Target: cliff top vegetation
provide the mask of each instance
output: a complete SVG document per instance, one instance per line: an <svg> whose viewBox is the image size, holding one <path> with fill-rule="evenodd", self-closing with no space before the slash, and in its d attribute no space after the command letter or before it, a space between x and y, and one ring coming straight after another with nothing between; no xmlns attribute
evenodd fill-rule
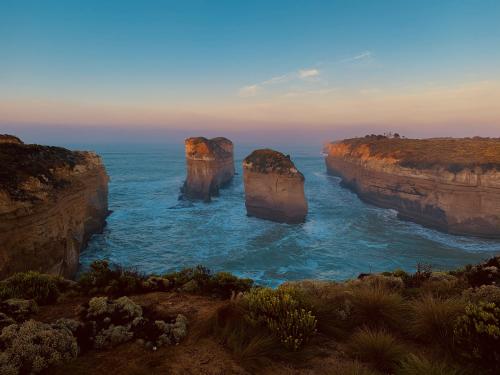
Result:
<svg viewBox="0 0 500 375"><path fill-rule="evenodd" d="M251 170L263 173L276 172L283 174L295 174L297 173L303 178L302 174L297 170L289 155L284 155L283 153L270 149L260 149L254 151L244 159L244 162Z"/></svg>
<svg viewBox="0 0 500 375"><path fill-rule="evenodd" d="M0 142L0 191L5 191L13 200L34 200L36 197L31 190L38 185L47 187L47 190L58 189L66 186L69 182L56 175L55 170L61 168L73 168L77 165L84 162L84 155L80 152L75 152L59 147L35 145L36 144L25 144L21 142ZM10 139L19 139L10 135ZM4 135L3 138L7 139Z"/></svg>
<svg viewBox="0 0 500 375"><path fill-rule="evenodd" d="M372 157L395 158L402 167L428 169L439 167L443 167L452 172L458 172L464 169L480 167L485 171L495 169L500 171L500 138L483 138L479 137L467 138L445 138L413 139L398 137L390 137L379 135L369 135L362 138L347 139L339 142L350 146L352 156L356 156L360 147L367 146Z"/></svg>
<svg viewBox="0 0 500 375"><path fill-rule="evenodd" d="M224 137L218 137L210 139L203 137L193 137L185 139L186 148L186 152L188 156L193 157L209 157L226 158L232 156L233 143L228 139Z"/></svg>

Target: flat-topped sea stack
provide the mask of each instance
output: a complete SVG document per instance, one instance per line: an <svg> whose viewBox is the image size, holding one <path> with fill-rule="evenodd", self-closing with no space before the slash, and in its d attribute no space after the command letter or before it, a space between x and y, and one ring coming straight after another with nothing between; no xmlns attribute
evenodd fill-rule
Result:
<svg viewBox="0 0 500 375"><path fill-rule="evenodd" d="M245 202L247 215L279 222L292 223L299 223L304 222L308 211L308 207L304 192L304 176L297 169L289 157L279 152L268 149L253 151L243 162L243 168L245 192Z"/></svg>
<svg viewBox="0 0 500 375"><path fill-rule="evenodd" d="M400 217L450 233L496 238L500 237L500 138L465 138L461 139L447 138L423 139L390 138L382 136L369 136L362 138L351 139L330 143L326 163L327 169L330 173L341 177L343 185L352 189L365 201L381 207L396 209Z"/></svg>
<svg viewBox="0 0 500 375"><path fill-rule="evenodd" d="M202 137L193 137L185 140L185 146L187 169L187 177L182 190L183 197L190 199L198 199L206 201L210 201L211 197L218 195L220 189L229 183L232 179L235 173L233 150L233 144L228 138L220 137L209 139Z"/></svg>
<svg viewBox="0 0 500 375"><path fill-rule="evenodd" d="M72 151L63 148L24 144L16 137L0 134L0 279L21 271L34 270L69 277L73 277L78 268L80 251L85 247L91 235L102 231L108 211L108 177L100 158L95 153Z"/></svg>

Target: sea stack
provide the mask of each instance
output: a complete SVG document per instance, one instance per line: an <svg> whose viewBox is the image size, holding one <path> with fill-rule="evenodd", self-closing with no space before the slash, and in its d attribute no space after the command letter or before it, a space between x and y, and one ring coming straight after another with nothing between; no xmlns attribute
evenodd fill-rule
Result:
<svg viewBox="0 0 500 375"><path fill-rule="evenodd" d="M0 279L17 272L32 270L69 277L73 277L78 269L80 251L85 247L91 235L102 231L108 211L108 177L100 158L95 153L71 151L63 148L24 144L19 138L8 135L0 135Z"/></svg>
<svg viewBox="0 0 500 375"><path fill-rule="evenodd" d="M289 156L270 149L260 149L252 152L243 162L243 168L245 192L245 202L247 215L279 222L292 223L299 223L304 222L308 211L308 207L304 192L304 176L297 169Z"/></svg>
<svg viewBox="0 0 500 375"><path fill-rule="evenodd" d="M411 139L371 135L365 137L334 142L329 145L326 165L328 172L342 178L342 185L351 189L363 200L380 207L397 209L399 217L417 222L449 233L500 238L500 138L462 138Z"/></svg>
<svg viewBox="0 0 500 375"><path fill-rule="evenodd" d="M209 139L202 137L193 137L185 140L185 146L187 170L187 176L182 191L183 197L190 199L198 199L206 201L210 201L211 197L218 195L220 189L229 183L232 179L235 173L233 150L233 144L228 138L220 137Z"/></svg>

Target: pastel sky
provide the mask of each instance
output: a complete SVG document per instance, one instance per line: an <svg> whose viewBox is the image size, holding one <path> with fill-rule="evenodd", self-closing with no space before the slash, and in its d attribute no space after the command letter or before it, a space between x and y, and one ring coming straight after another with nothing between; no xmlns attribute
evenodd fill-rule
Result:
<svg viewBox="0 0 500 375"><path fill-rule="evenodd" d="M207 0L149 1L1 0L0 5L0 130L30 134L50 129L65 132L101 129L124 131L131 135L163 130L208 133L290 132L298 137L314 134L332 138L387 130L415 136L450 135L479 135L500 136L500 0L442 0L438 1L356 0L211 1Z"/></svg>

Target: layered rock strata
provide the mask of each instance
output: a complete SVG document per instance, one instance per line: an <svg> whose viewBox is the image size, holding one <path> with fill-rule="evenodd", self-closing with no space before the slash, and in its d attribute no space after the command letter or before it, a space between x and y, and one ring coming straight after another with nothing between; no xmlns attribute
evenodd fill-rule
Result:
<svg viewBox="0 0 500 375"><path fill-rule="evenodd" d="M500 139L480 138L453 139L449 138L419 140L414 139L389 138L381 136L368 136L364 138L349 139L329 144L326 165L328 172L342 178L342 184L357 193L359 197L365 201L381 207L396 209L400 217L450 233L488 237L500 237Z"/></svg>
<svg viewBox="0 0 500 375"><path fill-rule="evenodd" d="M102 231L108 211L108 177L100 157L91 152L70 151L63 148L23 144L17 137L0 135L0 279L19 271L34 270L69 277L73 277L78 268L80 251L85 247L91 235Z"/></svg>
<svg viewBox="0 0 500 375"><path fill-rule="evenodd" d="M194 137L185 140L185 147L187 170L187 177L181 191L183 197L190 199L200 199L206 201L210 201L211 197L218 195L220 189L229 183L232 179L235 173L233 150L233 144L229 139L222 137L207 139L203 137Z"/></svg>
<svg viewBox="0 0 500 375"><path fill-rule="evenodd" d="M279 222L292 223L304 222L308 211L308 207L304 191L304 176L297 169L289 157L279 152L269 149L255 150L243 161L243 169L245 192L245 202L247 215Z"/></svg>

